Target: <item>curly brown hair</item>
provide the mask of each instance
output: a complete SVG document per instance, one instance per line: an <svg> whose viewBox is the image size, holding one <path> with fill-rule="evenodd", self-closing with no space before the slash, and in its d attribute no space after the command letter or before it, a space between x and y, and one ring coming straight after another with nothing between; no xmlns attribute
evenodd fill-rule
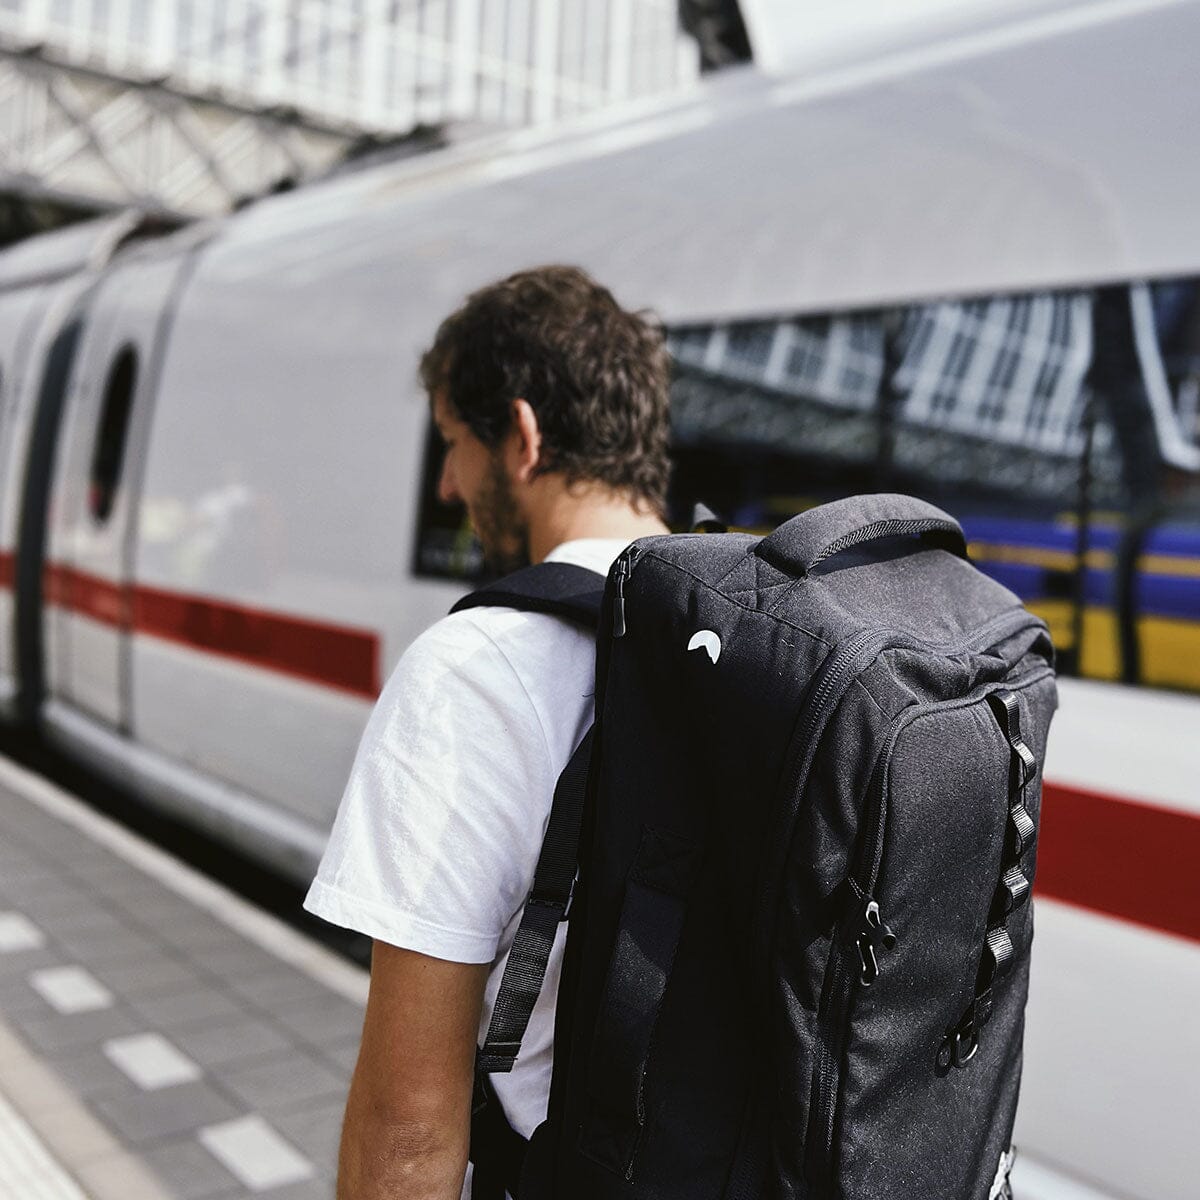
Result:
<svg viewBox="0 0 1200 1200"><path fill-rule="evenodd" d="M433 344L421 359L421 379L431 399L442 389L451 409L487 447L497 447L511 427L513 399L525 398L536 415L542 435L543 460L537 473L561 472L569 483L594 481L664 514L669 480L669 406L670 360L660 326L648 314L623 311L610 292L577 267L553 265L524 271L476 291L440 325Z"/></svg>

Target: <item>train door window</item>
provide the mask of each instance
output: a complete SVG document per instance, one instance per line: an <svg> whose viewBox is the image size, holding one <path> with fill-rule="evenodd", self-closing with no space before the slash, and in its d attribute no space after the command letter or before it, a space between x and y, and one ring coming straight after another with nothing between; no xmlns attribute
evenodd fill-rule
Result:
<svg viewBox="0 0 1200 1200"><path fill-rule="evenodd" d="M120 479L137 376L137 355L133 346L127 344L118 353L109 371L102 398L101 409L89 480L89 508L95 521L103 524L109 517Z"/></svg>
<svg viewBox="0 0 1200 1200"><path fill-rule="evenodd" d="M481 579L484 565L481 548L470 527L465 511L461 505L447 505L438 500L437 491L445 450L431 420L427 430L418 513L418 531L415 546L414 574L424 577L450 579L466 582L476 582Z"/></svg>

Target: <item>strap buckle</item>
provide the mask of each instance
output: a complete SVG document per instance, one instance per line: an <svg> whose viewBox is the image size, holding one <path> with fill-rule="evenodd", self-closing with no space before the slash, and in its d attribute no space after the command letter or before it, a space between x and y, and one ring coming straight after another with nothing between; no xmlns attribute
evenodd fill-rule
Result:
<svg viewBox="0 0 1200 1200"><path fill-rule="evenodd" d="M535 887L530 893L527 903L541 907L559 910L559 921L567 920L572 905L579 876L577 868L575 873L571 880L565 902L559 893L555 892L541 891Z"/></svg>

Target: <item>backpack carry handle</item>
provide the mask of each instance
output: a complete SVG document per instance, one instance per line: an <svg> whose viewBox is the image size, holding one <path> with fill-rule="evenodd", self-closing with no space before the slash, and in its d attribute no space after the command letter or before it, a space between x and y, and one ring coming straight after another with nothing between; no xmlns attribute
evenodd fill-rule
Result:
<svg viewBox="0 0 1200 1200"><path fill-rule="evenodd" d="M849 548L885 538L907 535L938 534L959 557L967 558L966 540L959 523L939 508L917 498L901 494L880 493L838 500L792 517L760 542L754 552L779 569L804 576L824 560Z"/></svg>

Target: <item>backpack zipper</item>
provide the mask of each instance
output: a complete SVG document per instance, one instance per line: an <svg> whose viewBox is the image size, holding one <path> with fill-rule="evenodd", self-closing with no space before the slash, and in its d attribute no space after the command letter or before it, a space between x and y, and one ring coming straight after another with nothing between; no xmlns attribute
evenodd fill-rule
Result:
<svg viewBox="0 0 1200 1200"><path fill-rule="evenodd" d="M634 542L622 552L616 561L614 568L614 587L613 616L611 634L613 639L625 637L627 631L626 614L625 585L631 574L633 567L643 550Z"/></svg>
<svg viewBox="0 0 1200 1200"><path fill-rule="evenodd" d="M873 896L881 866L886 820L884 800L890 759L899 735L925 705L904 709L896 716L870 781L865 816L866 835L855 869L847 876L846 885L855 899L854 920L833 937L828 983L818 1017L820 1046L817 1066L819 1085L813 1126L821 1135L820 1149L826 1170L831 1162L841 1059L849 1029L849 1012L854 982L846 963L850 944L858 949L862 966L859 984L868 988L879 976L878 952L892 949L898 939L884 921L882 910ZM1048 665L1035 668L1013 681L989 685L989 689L966 702L935 702L931 707L965 707L985 701L992 688L1006 686L1013 691L1022 690L1054 672ZM973 636L972 644L982 639Z"/></svg>
<svg viewBox="0 0 1200 1200"><path fill-rule="evenodd" d="M846 642L834 648L817 669L810 694L802 706L782 777L790 782L784 794L802 796L826 724L832 712L825 711L833 699L840 701L841 695L883 649L910 649L945 655L972 649L1011 637L1026 627L1042 622L1022 606L1004 612L960 639L943 643L925 642L902 630L887 628L861 631ZM773 857L763 894L763 923L760 927L759 947L764 962L769 962L769 947L774 935L775 896L791 844L791 825L777 830L773 843Z"/></svg>
<svg viewBox="0 0 1200 1200"><path fill-rule="evenodd" d="M880 755L870 781L866 816L868 839L863 846L872 850L869 857L864 853L863 860L871 864L865 883L860 883L853 872L847 877L846 885L856 901L854 913L857 919L844 931L839 929L833 939L828 969L829 979L818 1017L819 1052L817 1066L819 1084L812 1126L818 1135L822 1163L828 1165L832 1153L837 1093L840 1082L840 1061L847 1029L852 987L846 949L850 941L858 948L862 965L861 984L870 987L880 974L878 952L895 946L896 937L884 921L878 902L871 895L876 879L885 823L883 796L887 761L902 725L903 712L888 737L885 749Z"/></svg>

